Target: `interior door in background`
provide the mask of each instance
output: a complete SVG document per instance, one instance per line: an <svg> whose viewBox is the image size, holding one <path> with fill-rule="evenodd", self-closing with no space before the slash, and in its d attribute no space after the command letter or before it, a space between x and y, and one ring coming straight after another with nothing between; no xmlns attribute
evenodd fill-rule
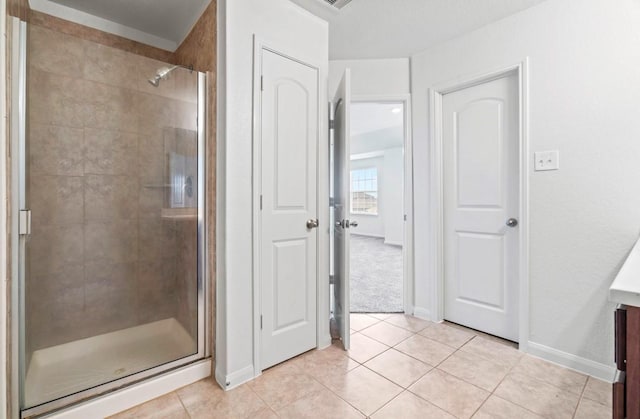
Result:
<svg viewBox="0 0 640 419"><path fill-rule="evenodd" d="M318 186L317 163L319 134L318 117L318 70L309 66L263 48L261 55L262 61L261 130L261 190L262 204L260 226L261 230L260 255L262 335L261 369L267 368L316 347L317 309L317 257L318 225L317 190Z"/></svg>
<svg viewBox="0 0 640 419"><path fill-rule="evenodd" d="M332 104L334 111L333 123L334 177L334 246L334 317L340 337L346 351L350 346L350 288L349 284L350 276L349 262L350 236L350 223L349 219L350 207L350 113L351 100L350 83L350 70L346 69L335 94Z"/></svg>
<svg viewBox="0 0 640 419"><path fill-rule="evenodd" d="M513 74L444 95L442 106L443 123L444 227L444 316L447 320L514 341L518 341L519 232L517 221L519 210L519 112L517 75Z"/></svg>

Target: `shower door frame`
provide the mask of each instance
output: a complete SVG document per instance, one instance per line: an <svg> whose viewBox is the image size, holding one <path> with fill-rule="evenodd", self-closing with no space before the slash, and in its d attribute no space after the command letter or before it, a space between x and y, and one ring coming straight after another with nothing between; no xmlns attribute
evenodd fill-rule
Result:
<svg viewBox="0 0 640 419"><path fill-rule="evenodd" d="M197 72L198 81L197 128L198 195L197 214L197 353L178 359L47 402L28 408L24 408L25 365L26 359L25 332L25 256L27 235L19 234L20 211L26 209L26 169L27 165L26 144L26 122L27 80L26 75L27 53L27 23L12 16L11 21L12 34L11 53L11 175L11 284L11 385L11 416L22 418L39 415L72 406L77 403L95 398L123 388L206 359L211 356L211 337L209 312L210 308L208 274L206 259L207 250L209 245L206 224L206 162L207 148L206 133L207 77L205 73Z"/></svg>

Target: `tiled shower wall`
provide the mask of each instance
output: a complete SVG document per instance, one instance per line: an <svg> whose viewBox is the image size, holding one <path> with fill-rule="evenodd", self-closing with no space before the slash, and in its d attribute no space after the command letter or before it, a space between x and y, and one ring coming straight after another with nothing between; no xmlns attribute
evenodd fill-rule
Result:
<svg viewBox="0 0 640 419"><path fill-rule="evenodd" d="M188 331L194 332L186 312L196 309L185 301L195 301L195 268L181 265L195 261L195 221L163 218L167 164L163 132L166 127L196 130L197 104L196 74L183 70L176 71L156 89L147 82L164 63L30 24L28 35L28 108L27 141L29 149L28 186L28 205L32 211L32 234L28 242L26 309L27 351L34 350L171 317L179 318Z"/></svg>

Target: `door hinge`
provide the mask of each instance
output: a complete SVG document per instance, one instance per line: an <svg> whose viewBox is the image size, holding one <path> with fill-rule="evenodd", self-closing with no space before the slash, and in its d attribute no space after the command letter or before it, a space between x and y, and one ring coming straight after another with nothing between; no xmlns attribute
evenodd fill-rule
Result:
<svg viewBox="0 0 640 419"><path fill-rule="evenodd" d="M331 207L335 207L335 199L334 197L330 197L329 200L329 205L330 209Z"/></svg>
<svg viewBox="0 0 640 419"><path fill-rule="evenodd" d="M19 235L31 235L31 210L19 210L19 222L18 231Z"/></svg>
<svg viewBox="0 0 640 419"><path fill-rule="evenodd" d="M263 327L263 317L261 314L260 319L260 328L262 331Z"/></svg>
<svg viewBox="0 0 640 419"><path fill-rule="evenodd" d="M263 91L264 91L264 76L261 75L260 82L260 90Z"/></svg>
<svg viewBox="0 0 640 419"><path fill-rule="evenodd" d="M407 221L407 216L405 213L404 217L404 221Z"/></svg>
<svg viewBox="0 0 640 419"><path fill-rule="evenodd" d="M331 130L335 129L335 121L334 119L330 119L329 122L329 129Z"/></svg>
<svg viewBox="0 0 640 419"><path fill-rule="evenodd" d="M260 204L260 210L264 209L263 208L263 195L260 195L260 201L259 206Z"/></svg>
<svg viewBox="0 0 640 419"><path fill-rule="evenodd" d="M334 275L330 275L329 278L329 284L331 285L335 284L335 277Z"/></svg>

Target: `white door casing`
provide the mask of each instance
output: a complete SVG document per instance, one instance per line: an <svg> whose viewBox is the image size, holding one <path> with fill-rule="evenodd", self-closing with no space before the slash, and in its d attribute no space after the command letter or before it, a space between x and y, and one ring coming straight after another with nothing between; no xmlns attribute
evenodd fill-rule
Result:
<svg viewBox="0 0 640 419"><path fill-rule="evenodd" d="M442 100L443 174L444 223L443 228L444 250L444 319L515 341L519 339L518 307L519 263L519 226L510 227L505 224L509 218L517 219L519 212L519 87L517 74L513 74L461 89L444 95Z"/></svg>
<svg viewBox="0 0 640 419"><path fill-rule="evenodd" d="M350 349L350 269L349 264L350 252L350 227L349 223L350 203L350 112L351 95L350 78L350 70L346 69L337 90L332 103L334 111L333 147L334 153L334 243L334 316L339 334L345 350Z"/></svg>
<svg viewBox="0 0 640 419"><path fill-rule="evenodd" d="M317 166L319 133L318 108L318 70L314 68L266 49L261 50L262 75L260 143L260 183L261 198L259 251L261 314L261 370L316 347L317 309L317 269L318 227L308 228L307 220L318 220L317 190L318 186Z"/></svg>

